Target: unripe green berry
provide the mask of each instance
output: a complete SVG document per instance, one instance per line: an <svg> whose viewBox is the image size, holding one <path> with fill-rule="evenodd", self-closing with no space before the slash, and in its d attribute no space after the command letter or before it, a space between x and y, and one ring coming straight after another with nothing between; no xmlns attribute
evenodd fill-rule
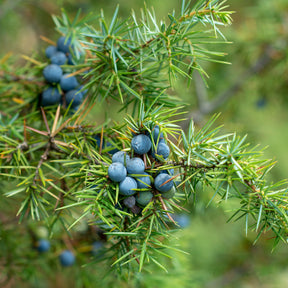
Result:
<svg viewBox="0 0 288 288"><path fill-rule="evenodd" d="M161 195L163 198L170 199L174 197L176 192L176 189L174 185L170 190L166 192L162 192Z"/></svg>
<svg viewBox="0 0 288 288"><path fill-rule="evenodd" d="M148 191L142 191L138 193L137 192L136 198L136 202L140 205L145 206L150 202L153 197L153 196L152 192Z"/></svg>

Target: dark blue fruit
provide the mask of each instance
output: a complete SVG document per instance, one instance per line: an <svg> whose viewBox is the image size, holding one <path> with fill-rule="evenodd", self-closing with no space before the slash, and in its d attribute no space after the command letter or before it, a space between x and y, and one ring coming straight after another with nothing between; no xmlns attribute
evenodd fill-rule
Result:
<svg viewBox="0 0 288 288"><path fill-rule="evenodd" d="M75 76L69 76L69 74L63 74L63 75L60 80L60 86L62 90L66 92L67 91L75 89L79 84Z"/></svg>
<svg viewBox="0 0 288 288"><path fill-rule="evenodd" d="M75 262L75 255L69 250L64 250L59 256L59 258L61 265L65 267L73 265Z"/></svg>
<svg viewBox="0 0 288 288"><path fill-rule="evenodd" d="M68 60L67 64L70 65L74 65L75 64L73 58L73 57L69 52L67 56Z"/></svg>
<svg viewBox="0 0 288 288"><path fill-rule="evenodd" d="M151 148L152 144L151 140L148 136L143 134L140 134L132 138L131 145L132 148L137 154L142 155L148 152Z"/></svg>
<svg viewBox="0 0 288 288"><path fill-rule="evenodd" d="M95 241L94 243L93 241L92 248L92 252L93 256L98 257L104 256L103 255L103 250L104 246L102 242L100 241Z"/></svg>
<svg viewBox="0 0 288 288"><path fill-rule="evenodd" d="M164 170L160 170L159 174L160 173L164 173L168 174L172 176L174 175L174 169L172 168L170 169Z"/></svg>
<svg viewBox="0 0 288 288"><path fill-rule="evenodd" d="M178 225L182 228L185 228L189 226L190 224L190 219L188 215L184 214L174 214L176 215L172 215L172 217L176 223Z"/></svg>
<svg viewBox="0 0 288 288"><path fill-rule="evenodd" d="M157 152L156 154L160 156L163 156L164 159L167 159L170 153L170 149L168 145L162 142L158 144L157 148Z"/></svg>
<svg viewBox="0 0 288 288"><path fill-rule="evenodd" d="M137 191L136 192L137 187L137 183L135 179L131 177L127 177L122 181L120 182L119 186L119 190L120 194L128 196L135 194Z"/></svg>
<svg viewBox="0 0 288 288"><path fill-rule="evenodd" d="M73 108L79 106L81 104L83 96L83 94L77 90L74 89L69 91L65 94L66 102L66 103L67 108L70 104L70 102L72 102L71 107ZM72 101L73 99L73 103Z"/></svg>
<svg viewBox="0 0 288 288"><path fill-rule="evenodd" d="M129 196L129 197L124 199L123 202L123 203L126 207L131 208L135 206L136 202L136 200L134 196Z"/></svg>
<svg viewBox="0 0 288 288"><path fill-rule="evenodd" d="M50 59L52 64L60 65L64 65L66 63L67 59L66 55L62 52L60 51L55 52L53 55L52 55Z"/></svg>
<svg viewBox="0 0 288 288"><path fill-rule="evenodd" d="M130 160L130 156L125 152L123 151L119 151L115 153L112 157L112 161L113 163L115 162L119 162L123 164L125 166L128 160Z"/></svg>
<svg viewBox="0 0 288 288"><path fill-rule="evenodd" d="M151 188L151 181L150 177L148 173L145 172L140 175L142 176L135 176L135 177L137 184L138 189Z"/></svg>
<svg viewBox="0 0 288 288"><path fill-rule="evenodd" d="M92 137L96 140L96 143L98 147L99 148L100 148L101 142L101 135L97 134ZM104 143L104 138L103 141ZM103 147L103 144L102 145Z"/></svg>
<svg viewBox="0 0 288 288"><path fill-rule="evenodd" d="M51 58L53 54L57 52L57 47L52 45L51 45L47 47L45 51L45 54L47 58Z"/></svg>
<svg viewBox="0 0 288 288"><path fill-rule="evenodd" d="M129 160L126 165L127 171L130 174L143 174L143 173L145 169L145 165L143 160L139 158L135 157Z"/></svg>
<svg viewBox="0 0 288 288"><path fill-rule="evenodd" d="M40 239L42 240L39 240L37 244L37 248L38 252L47 252L50 248L50 243L49 241L45 239Z"/></svg>
<svg viewBox="0 0 288 288"><path fill-rule="evenodd" d="M93 187L92 185L90 189L94 191L92 195L93 195L97 196L101 190L101 187L100 189L98 185L93 185Z"/></svg>
<svg viewBox="0 0 288 288"><path fill-rule="evenodd" d="M158 143L164 140L164 136L162 132L160 134L160 129L158 125L156 125L152 131L153 138L155 143L157 143L158 141Z"/></svg>
<svg viewBox="0 0 288 288"><path fill-rule="evenodd" d="M150 202L153 197L153 196L152 192L148 191L141 191L143 192L139 192L136 196L136 202L141 205L144 206L145 206Z"/></svg>
<svg viewBox="0 0 288 288"><path fill-rule="evenodd" d="M42 92L41 99L41 106L46 107L44 106L49 106L59 104L61 99L61 95L56 87L54 87L50 86Z"/></svg>
<svg viewBox="0 0 288 288"><path fill-rule="evenodd" d="M74 49L73 48L73 46L71 44L71 38L68 38L64 36L63 36L59 38L57 42L57 49L62 52L66 54L66 53L70 52L70 48Z"/></svg>
<svg viewBox="0 0 288 288"><path fill-rule="evenodd" d="M260 109L266 106L267 104L267 100L265 98L261 98L257 100L256 104L257 108L261 108Z"/></svg>
<svg viewBox="0 0 288 288"><path fill-rule="evenodd" d="M127 175L127 171L123 164L119 162L115 162L110 165L108 169L108 175L111 180L115 182L120 182L124 180Z"/></svg>
<svg viewBox="0 0 288 288"><path fill-rule="evenodd" d="M161 192L166 192L173 188L173 184L172 177L170 175L163 173L160 174L159 173L155 179L154 184L154 185L157 190ZM165 183L166 182L168 183Z"/></svg>
<svg viewBox="0 0 288 288"><path fill-rule="evenodd" d="M112 155L119 151L119 149L117 149L114 145L109 142L103 141L106 139L103 139L102 148L102 150L106 150L104 151ZM97 146L99 147L97 148L100 148L101 142L101 135L99 134L95 135L93 137L96 141Z"/></svg>
<svg viewBox="0 0 288 288"><path fill-rule="evenodd" d="M63 73L62 68L55 64L50 64L45 67L43 71L43 75L46 81L50 83L56 83L60 82L61 76L62 78Z"/></svg>
<svg viewBox="0 0 288 288"><path fill-rule="evenodd" d="M114 146L115 145L109 142L108 141L105 147L105 151L107 148L107 152L112 155L119 151L119 149Z"/></svg>
<svg viewBox="0 0 288 288"><path fill-rule="evenodd" d="M81 85L82 86L80 86L76 89L81 92L83 95L84 96L87 94L88 90L89 89L82 89L85 87Z"/></svg>

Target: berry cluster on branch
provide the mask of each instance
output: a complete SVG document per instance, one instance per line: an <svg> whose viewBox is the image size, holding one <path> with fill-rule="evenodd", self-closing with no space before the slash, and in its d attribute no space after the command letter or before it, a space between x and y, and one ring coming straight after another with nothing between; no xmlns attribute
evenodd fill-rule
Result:
<svg viewBox="0 0 288 288"><path fill-rule="evenodd" d="M58 38L57 46L49 46L45 51L52 64L47 65L26 56L30 64L13 74L5 59L0 62L7 72L0 75L0 89L12 102L1 101L1 105L0 146L0 177L16 187L3 195L10 197L22 197L18 213L22 222L30 215L35 219L54 217L50 228L52 232L57 221L63 223L64 230L68 232L83 220L107 234L111 265L122 273L123 266L141 271L146 263L153 263L165 269L156 256L168 254L167 249L178 250L167 244L172 235L170 227L176 228L173 213L183 210L186 203L194 200L204 187L213 191L213 199L219 202L233 198L239 200L240 205L230 219L245 219L246 230L251 226L260 235L272 231L276 234L275 242L286 241L288 224L287 213L287 189L283 188L283 182L272 184L265 179L274 163L261 159L262 151L245 143L246 137L240 137L235 134L222 134L219 127L213 128L217 117L213 117L197 132L193 120L189 119L189 128L184 132L179 125L187 107L180 105L177 97L167 91L180 76L190 81L195 70L205 78L206 73L202 67L202 61L222 62L217 58L225 54L201 46L205 44L213 44L217 36L223 36L219 28L222 24L231 24L230 12L224 10L222 2L200 0L192 7L183 0L180 15L170 14L168 23L158 22L153 12L145 8L139 23L134 13L124 22L119 20L117 7L109 25L102 13L99 17L99 29L76 18L72 23L64 12L62 18L54 17L57 28L65 36ZM124 121L109 121L99 124L91 123L93 107L97 102L105 108L110 102L117 103L120 112L127 111ZM85 63L74 63L70 53L80 54L69 34L78 32L85 54ZM13 86L25 87L23 95L15 94ZM36 103L37 94L41 91L41 109ZM75 76L79 75L85 84L82 88ZM71 264L71 258L64 258L62 265ZM76 113L66 113L69 106L74 109ZM85 88L89 91L83 101ZM48 83L49 87L43 91L43 86ZM11 117L18 108L19 113ZM47 83L43 83L43 74Z"/></svg>
<svg viewBox="0 0 288 288"><path fill-rule="evenodd" d="M46 48L45 53L46 57L50 60L51 64L47 65L43 70L43 75L46 81L50 85L42 92L41 97L40 105L44 107L46 106L57 105L63 103L64 107L70 107L76 111L82 102L83 98L87 92L87 90L83 90L76 77L70 74L72 73L64 73L62 65L68 64L64 67L69 70L71 65L74 65L73 56L75 48L72 43L71 38L62 36L57 40L57 46L51 45ZM61 95L64 94L64 97Z"/></svg>

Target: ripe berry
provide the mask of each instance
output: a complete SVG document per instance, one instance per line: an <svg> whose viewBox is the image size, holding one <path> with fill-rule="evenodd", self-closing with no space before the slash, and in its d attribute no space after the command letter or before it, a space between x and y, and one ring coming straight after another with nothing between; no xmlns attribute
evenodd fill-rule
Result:
<svg viewBox="0 0 288 288"><path fill-rule="evenodd" d="M53 55L52 55L50 59L52 64L60 65L64 65L66 63L67 59L66 55L62 52L60 51L55 52Z"/></svg>
<svg viewBox="0 0 288 288"><path fill-rule="evenodd" d="M112 143L108 142L107 143L105 147L106 150L107 148L107 152L112 155L119 151L120 150L116 148Z"/></svg>
<svg viewBox="0 0 288 288"><path fill-rule="evenodd" d="M101 142L101 135L99 134L94 135L93 137L96 141L97 147L100 148ZM104 143L104 138L103 141ZM103 143L102 146L103 148Z"/></svg>
<svg viewBox="0 0 288 288"><path fill-rule="evenodd" d="M168 145L162 142L160 143L159 143L157 148L157 152L156 154L160 156L163 156L164 159L167 159L170 153L170 149Z"/></svg>
<svg viewBox="0 0 288 288"><path fill-rule="evenodd" d="M65 267L73 265L75 261L75 255L69 250L64 250L59 256L59 258L61 265Z"/></svg>
<svg viewBox="0 0 288 288"><path fill-rule="evenodd" d="M82 101L83 95L82 93L77 90L74 89L69 91L65 94L66 102L66 106L69 106L70 102L72 102L71 107L74 108L80 105ZM73 99L73 103L72 101Z"/></svg>
<svg viewBox="0 0 288 288"><path fill-rule="evenodd" d="M160 174L159 173L155 179L154 184L156 189L161 192L166 192L173 188L173 181L171 179L172 177L170 175L163 173ZM164 182L169 181L166 183Z"/></svg>
<svg viewBox="0 0 288 288"><path fill-rule="evenodd" d="M143 174L143 173L145 169L145 165L143 160L139 158L135 157L127 161L126 167L129 174Z"/></svg>
<svg viewBox="0 0 288 288"><path fill-rule="evenodd" d="M119 148L118 150L114 145L114 144L109 143L111 142L106 142L104 138L103 139L102 146L102 150L106 150L104 151L112 155L116 153L117 152L119 152ZM95 135L93 137L96 141L97 147L100 148L101 144L101 135L99 134ZM116 162L118 161L114 161L112 162ZM119 162L121 162L120 160Z"/></svg>
<svg viewBox="0 0 288 288"><path fill-rule="evenodd" d="M115 153L112 157L112 161L113 163L115 162L119 162L123 164L124 165L126 165L127 161L130 160L130 156L125 152L123 151L119 151Z"/></svg>
<svg viewBox="0 0 288 288"><path fill-rule="evenodd" d="M140 175L142 176L137 176L136 179L138 189L151 188L151 181L150 177L148 173L145 172Z"/></svg>
<svg viewBox="0 0 288 288"><path fill-rule="evenodd" d="M152 192L148 191L144 191L137 193L136 198L136 202L141 205L144 206L145 206L150 202L153 197L153 196Z"/></svg>
<svg viewBox="0 0 288 288"><path fill-rule="evenodd" d="M70 76L69 78L69 74L63 74L63 75L60 80L60 86L63 91L67 91L75 89L79 84L75 76Z"/></svg>
<svg viewBox="0 0 288 288"><path fill-rule="evenodd" d="M160 134L160 129L158 125L156 125L152 131L154 142L157 143L157 142L159 143L164 140L164 136L162 132Z"/></svg>
<svg viewBox="0 0 288 288"><path fill-rule="evenodd" d="M174 169L172 168L170 169L164 170L160 170L159 174L160 173L165 173L172 176L174 175Z"/></svg>
<svg viewBox="0 0 288 288"><path fill-rule="evenodd" d="M97 196L101 190L101 187L100 189L98 185L93 185L93 187L92 185L90 189L94 191L92 195L93 195Z"/></svg>
<svg viewBox="0 0 288 288"><path fill-rule="evenodd" d="M190 217L189 219L188 215L184 214L176 214L172 215L172 217L177 224L182 228L185 228L189 226L190 224Z"/></svg>
<svg viewBox="0 0 288 288"><path fill-rule="evenodd" d="M135 206L136 202L136 200L134 196L129 196L129 197L124 199L123 202L123 203L126 207L131 208Z"/></svg>
<svg viewBox="0 0 288 288"><path fill-rule="evenodd" d="M108 175L111 180L115 182L120 182L124 180L127 175L127 171L123 164L119 162L115 162L110 165L108 169Z"/></svg>
<svg viewBox="0 0 288 288"><path fill-rule="evenodd" d="M148 136L143 134L140 134L132 138L131 145L132 148L137 154L142 155L148 152L151 148L152 144L151 140Z"/></svg>
<svg viewBox="0 0 288 288"><path fill-rule="evenodd" d="M82 85L78 87L77 90L81 92L83 95L84 96L87 94L88 90L89 89L83 89L84 85L83 87Z"/></svg>
<svg viewBox="0 0 288 288"><path fill-rule="evenodd" d="M44 106L49 106L57 104L59 104L61 99L61 95L56 87L54 87L50 86L42 92L41 99L41 106L46 107Z"/></svg>
<svg viewBox="0 0 288 288"><path fill-rule="evenodd" d="M102 248L103 247L103 243L99 241L95 241L94 243L93 241L92 247L93 245L93 250L98 250Z"/></svg>
<svg viewBox="0 0 288 288"><path fill-rule="evenodd" d="M60 37L57 41L57 49L62 52L66 54L67 53L71 50L69 49L74 47L71 44L71 38L68 38L64 36Z"/></svg>
<svg viewBox="0 0 288 288"><path fill-rule="evenodd" d="M67 64L70 65L74 65L75 64L72 56L70 53L68 53L67 58L68 59Z"/></svg>
<svg viewBox="0 0 288 288"><path fill-rule="evenodd" d="M58 83L60 80L63 74L62 68L55 64L50 64L45 67L43 71L43 75L46 81L50 83Z"/></svg>
<svg viewBox="0 0 288 288"><path fill-rule="evenodd" d="M94 243L93 241L92 248L92 252L93 256L98 257L102 256L103 254L102 255L103 249L103 243L100 241L95 241Z"/></svg>
<svg viewBox="0 0 288 288"><path fill-rule="evenodd" d="M45 54L47 58L51 58L53 54L57 52L57 47L52 45L51 45L47 47L45 51Z"/></svg>
<svg viewBox="0 0 288 288"><path fill-rule="evenodd" d="M136 193L137 185L137 183L135 179L131 177L127 177L122 181L120 182L119 186L119 190L120 194L128 196L132 195Z"/></svg>
<svg viewBox="0 0 288 288"><path fill-rule="evenodd" d="M38 252L42 253L43 252L47 252L50 248L50 243L49 241L45 239L40 239L42 240L39 240L37 244L37 248Z"/></svg>

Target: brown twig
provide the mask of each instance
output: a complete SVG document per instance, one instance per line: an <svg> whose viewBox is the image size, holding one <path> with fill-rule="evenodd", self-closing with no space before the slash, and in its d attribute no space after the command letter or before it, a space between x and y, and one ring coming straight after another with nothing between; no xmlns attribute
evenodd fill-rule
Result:
<svg viewBox="0 0 288 288"><path fill-rule="evenodd" d="M44 152L41 156L35 171L35 175L33 179L33 186L36 186L36 182L39 176L39 171L42 165L48 158L51 148L52 144L51 145L51 141L49 141Z"/></svg>
<svg viewBox="0 0 288 288"><path fill-rule="evenodd" d="M260 73L266 69L273 61L278 60L276 61L282 60L286 56L279 57L276 50L270 45L265 48L263 52L253 64L242 73L226 90L220 93L215 97L209 101L205 85L202 80L198 73L195 74L195 80L196 96L198 100L198 108L190 113L186 121L185 120L181 126L185 130L188 126L192 118L194 122L200 122L206 114L212 113L222 106L231 98L236 95L236 93L240 91L246 82L253 76Z"/></svg>
<svg viewBox="0 0 288 288"><path fill-rule="evenodd" d="M7 71L0 71L0 77L6 81L7 82L23 82L23 84L28 84L33 83L39 86L43 86L47 84L43 81L39 81L32 77L29 77L17 75L11 72ZM11 79L7 78L7 74L8 75L12 78Z"/></svg>
<svg viewBox="0 0 288 288"><path fill-rule="evenodd" d="M51 132L50 131L49 125L47 119L45 112L46 111L42 108L44 107L41 107L41 111L44 122L48 133L50 135Z"/></svg>
<svg viewBox="0 0 288 288"><path fill-rule="evenodd" d="M176 222L174 220L169 213L166 205L162 197L160 196L159 195L159 199L162 205L163 210L165 211L169 219L177 226Z"/></svg>
<svg viewBox="0 0 288 288"><path fill-rule="evenodd" d="M142 223L153 215L153 213L150 214L139 221L136 227L137 229L141 224Z"/></svg>

